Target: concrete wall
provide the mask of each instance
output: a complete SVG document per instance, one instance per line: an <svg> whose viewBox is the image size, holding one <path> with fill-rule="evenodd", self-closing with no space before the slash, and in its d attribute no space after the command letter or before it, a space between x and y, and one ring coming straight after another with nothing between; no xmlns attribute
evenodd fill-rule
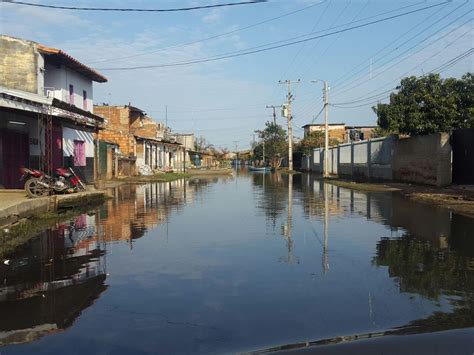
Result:
<svg viewBox="0 0 474 355"><path fill-rule="evenodd" d="M445 133L413 137L399 140L396 145L392 162L393 177L395 180L442 186L449 185L452 181L451 146L449 142L449 134Z"/></svg>
<svg viewBox="0 0 474 355"><path fill-rule="evenodd" d="M41 94L46 95L48 90L54 92L54 97L65 102L74 104L74 106L87 111L93 112L93 81L63 65L57 66L47 62L46 60L45 67L44 84L45 92ZM70 102L69 95L69 85L73 85L74 93L73 102ZM87 100L84 106L84 102L83 91L86 91Z"/></svg>
<svg viewBox="0 0 474 355"><path fill-rule="evenodd" d="M393 137L389 137L343 144L329 149L328 154L328 169L331 174L358 180L374 179L379 180L392 180L406 182L410 182L440 186L445 186L451 184L452 180L451 146L449 142L449 134L444 133L406 138L399 140ZM319 148L314 150L313 155L307 164L311 171L322 173L324 161L324 149Z"/></svg>
<svg viewBox="0 0 474 355"><path fill-rule="evenodd" d="M37 94L41 93L38 88L42 83L42 79L38 80L38 77L42 77L42 71L40 66L42 59L36 50L36 45L32 42L7 36L0 36L0 85L8 88L15 89Z"/></svg>

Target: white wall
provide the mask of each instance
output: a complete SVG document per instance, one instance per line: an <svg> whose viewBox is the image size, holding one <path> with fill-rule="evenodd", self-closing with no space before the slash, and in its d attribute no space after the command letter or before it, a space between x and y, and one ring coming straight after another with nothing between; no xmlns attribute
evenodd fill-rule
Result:
<svg viewBox="0 0 474 355"><path fill-rule="evenodd" d="M63 127L63 152L64 158L74 154L74 140L79 140L85 142L85 150L86 158L94 158L94 149L93 134L89 132L82 131L66 127Z"/></svg>
<svg viewBox="0 0 474 355"><path fill-rule="evenodd" d="M44 84L45 90L44 94L46 95L46 90L54 90L54 97L62 101L69 103L69 85L72 84L74 88L74 105L81 109L93 112L93 82L81 74L62 65L58 69L58 67L46 61L45 66ZM87 109L83 107L83 90L87 91Z"/></svg>

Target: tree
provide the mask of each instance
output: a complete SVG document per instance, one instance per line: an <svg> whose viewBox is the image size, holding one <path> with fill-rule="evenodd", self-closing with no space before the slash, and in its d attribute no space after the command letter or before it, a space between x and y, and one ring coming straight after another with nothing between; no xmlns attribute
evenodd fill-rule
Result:
<svg viewBox="0 0 474 355"><path fill-rule="evenodd" d="M312 131L307 134L300 142L298 145L297 150L301 151L305 155L310 155L312 151L316 148L324 147L325 143L325 131ZM329 146L337 145L339 142L336 138L329 138Z"/></svg>
<svg viewBox="0 0 474 355"><path fill-rule="evenodd" d="M207 141L203 136L199 136L198 138L197 136L194 142L194 149L198 152L204 152L211 148L213 148L213 145L208 142Z"/></svg>
<svg viewBox="0 0 474 355"><path fill-rule="evenodd" d="M264 142L259 143L254 147L254 157L258 160L262 160L263 152L263 143L265 143L265 158L269 159L270 166L275 167L280 167L283 158L287 152L288 146L287 140L287 136L285 130L279 125L268 120L265 124L265 129L256 131L260 139Z"/></svg>
<svg viewBox="0 0 474 355"><path fill-rule="evenodd" d="M391 132L412 135L418 135L445 132L450 132L459 128L469 128L474 127L474 77L472 73L467 73L460 79L453 78L441 79L439 74L431 74L420 78L414 77L404 78L397 88L398 92L390 94L390 104L379 104L373 108L378 118L378 126L384 130Z"/></svg>

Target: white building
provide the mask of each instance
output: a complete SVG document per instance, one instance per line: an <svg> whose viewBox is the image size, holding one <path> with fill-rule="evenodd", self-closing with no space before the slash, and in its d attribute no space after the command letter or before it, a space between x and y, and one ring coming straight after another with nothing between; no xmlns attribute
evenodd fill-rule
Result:
<svg viewBox="0 0 474 355"><path fill-rule="evenodd" d="M24 166L49 170L69 164L75 167L77 172L87 181L93 181L96 166L96 149L93 135L103 122L103 118L93 114L93 82L107 82L106 78L61 50L49 47L27 40L0 35L0 152L0 185L9 188L20 187L19 178L19 168Z"/></svg>

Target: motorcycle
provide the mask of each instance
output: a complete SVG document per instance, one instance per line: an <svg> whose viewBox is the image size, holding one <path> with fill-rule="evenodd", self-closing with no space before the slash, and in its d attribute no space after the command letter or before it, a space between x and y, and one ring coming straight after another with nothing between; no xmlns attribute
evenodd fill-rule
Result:
<svg viewBox="0 0 474 355"><path fill-rule="evenodd" d="M20 170L22 174L21 181L25 181L24 187L28 195L33 198L45 196L55 193L71 193L87 189L72 168L59 168L55 169L54 176L50 176L41 171L27 168L21 168Z"/></svg>

